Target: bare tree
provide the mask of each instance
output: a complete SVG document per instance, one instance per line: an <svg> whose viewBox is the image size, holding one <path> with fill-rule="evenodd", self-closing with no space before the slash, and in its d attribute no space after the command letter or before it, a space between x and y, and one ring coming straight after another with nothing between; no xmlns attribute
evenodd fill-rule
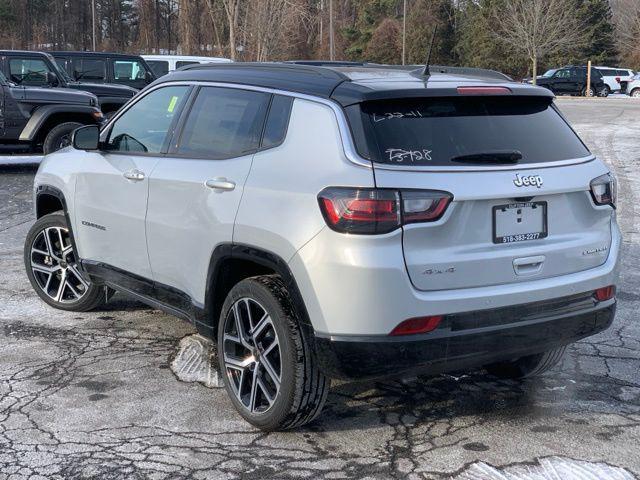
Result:
<svg viewBox="0 0 640 480"><path fill-rule="evenodd" d="M640 0L611 0L611 4L613 15L613 19L616 29L616 37L620 51L626 60L640 63L640 43L638 39L640 35Z"/></svg>
<svg viewBox="0 0 640 480"><path fill-rule="evenodd" d="M236 60L236 37L238 29L241 0L220 0L222 1L227 18L229 47L230 53L229 55L232 60Z"/></svg>
<svg viewBox="0 0 640 480"><path fill-rule="evenodd" d="M527 56L532 63L533 79L534 85L536 81L538 61L546 56L569 51L575 48L581 42L580 29L580 22L575 13L572 3L568 0L509 0L497 11L493 13L496 27L495 35L506 44L515 50Z"/></svg>

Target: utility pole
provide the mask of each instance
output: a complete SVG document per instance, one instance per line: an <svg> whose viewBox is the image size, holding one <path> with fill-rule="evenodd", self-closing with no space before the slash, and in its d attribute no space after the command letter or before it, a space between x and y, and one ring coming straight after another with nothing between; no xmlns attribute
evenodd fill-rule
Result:
<svg viewBox="0 0 640 480"><path fill-rule="evenodd" d="M92 50L96 52L96 25L95 6L95 0L92 0Z"/></svg>
<svg viewBox="0 0 640 480"><path fill-rule="evenodd" d="M591 60L589 60L587 66L587 81L585 91L585 96L590 97L591 95ZM594 92L595 94L595 90L594 88Z"/></svg>
<svg viewBox="0 0 640 480"><path fill-rule="evenodd" d="M334 30L333 7L333 0L329 0L329 46L330 60L333 61L335 57L334 44Z"/></svg>
<svg viewBox="0 0 640 480"><path fill-rule="evenodd" d="M403 18L402 41L402 65L405 65L406 55L406 22L407 4L407 0L403 0Z"/></svg>

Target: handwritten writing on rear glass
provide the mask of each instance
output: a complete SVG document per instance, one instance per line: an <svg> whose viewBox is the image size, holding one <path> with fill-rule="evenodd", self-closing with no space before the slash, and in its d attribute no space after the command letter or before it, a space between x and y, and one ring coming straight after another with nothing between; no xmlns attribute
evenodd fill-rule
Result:
<svg viewBox="0 0 640 480"><path fill-rule="evenodd" d="M402 118L421 118L422 114L418 111L413 110L406 112L397 112L375 113L373 115L373 121L377 123L382 121L395 119Z"/></svg>
<svg viewBox="0 0 640 480"><path fill-rule="evenodd" d="M432 160L431 156L432 150L423 149L419 150L409 150L397 148L390 148L385 150L388 155L388 158L390 162L402 163L406 161L412 162L421 161L430 161Z"/></svg>

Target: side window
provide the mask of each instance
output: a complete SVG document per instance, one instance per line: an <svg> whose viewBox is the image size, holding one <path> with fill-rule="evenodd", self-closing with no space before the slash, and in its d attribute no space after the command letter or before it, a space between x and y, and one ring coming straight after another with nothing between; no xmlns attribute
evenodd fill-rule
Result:
<svg viewBox="0 0 640 480"><path fill-rule="evenodd" d="M175 116L179 113L186 96L189 86L173 86L158 89L145 96L137 102L120 117L112 127L106 145L106 150L122 152L136 152L159 153L164 145L170 127Z"/></svg>
<svg viewBox="0 0 640 480"><path fill-rule="evenodd" d="M142 63L134 59L128 60L113 60L114 79L121 82L126 81L145 80L145 69Z"/></svg>
<svg viewBox="0 0 640 480"><path fill-rule="evenodd" d="M9 61L9 65L11 80L15 83L23 85L43 85L47 84L46 77L47 72L51 71L46 62L40 59L18 58L11 58Z"/></svg>
<svg viewBox="0 0 640 480"><path fill-rule="evenodd" d="M193 61L177 61L176 64L176 68L179 68L188 65L197 64L201 62Z"/></svg>
<svg viewBox="0 0 640 480"><path fill-rule="evenodd" d="M106 77L106 64L105 60L88 58L83 58L75 60L74 71L74 80L85 80L104 81Z"/></svg>
<svg viewBox="0 0 640 480"><path fill-rule="evenodd" d="M169 65L168 61L156 60L147 60L147 63L153 72L157 77L161 77L169 72Z"/></svg>
<svg viewBox="0 0 640 480"><path fill-rule="evenodd" d="M280 95L274 95L269 111L264 131L261 148L270 148L278 145L283 142L287 131L293 101L293 97L289 97Z"/></svg>
<svg viewBox="0 0 640 480"><path fill-rule="evenodd" d="M212 87L203 87L199 92L185 123L177 150L179 154L199 156L215 159L221 159L237 157L251 152L258 148L268 106L270 95L265 93L246 90Z"/></svg>
<svg viewBox="0 0 640 480"><path fill-rule="evenodd" d="M67 67L67 63L66 58L62 57L54 57L57 64L63 71L66 71Z"/></svg>
<svg viewBox="0 0 640 480"><path fill-rule="evenodd" d="M569 78L569 70L567 69L561 69L563 70L559 70L555 73L554 77L559 78Z"/></svg>

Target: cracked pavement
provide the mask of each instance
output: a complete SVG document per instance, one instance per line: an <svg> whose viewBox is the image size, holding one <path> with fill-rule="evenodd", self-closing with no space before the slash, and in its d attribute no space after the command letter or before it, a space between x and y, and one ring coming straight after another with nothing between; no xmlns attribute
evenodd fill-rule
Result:
<svg viewBox="0 0 640 480"><path fill-rule="evenodd" d="M358 384L334 384L323 414L311 425L292 432L265 434L253 429L236 414L224 390L179 381L169 367L182 338L196 332L190 324L118 295L101 311L80 314L53 310L40 301L29 285L22 263L22 243L32 220L32 167L0 167L0 474L0 479L141 478L332 478L501 479L524 478L570 478L569 472L583 472L574 478L638 478L640 472L640 268L640 102L630 99L559 99L558 104L590 148L613 168L619 180L619 219L624 236L618 314L610 330L572 345L559 366L539 378L520 383L500 380L480 372L411 381ZM555 469L557 477L533 476L546 468ZM586 475L590 467L601 473Z"/></svg>

